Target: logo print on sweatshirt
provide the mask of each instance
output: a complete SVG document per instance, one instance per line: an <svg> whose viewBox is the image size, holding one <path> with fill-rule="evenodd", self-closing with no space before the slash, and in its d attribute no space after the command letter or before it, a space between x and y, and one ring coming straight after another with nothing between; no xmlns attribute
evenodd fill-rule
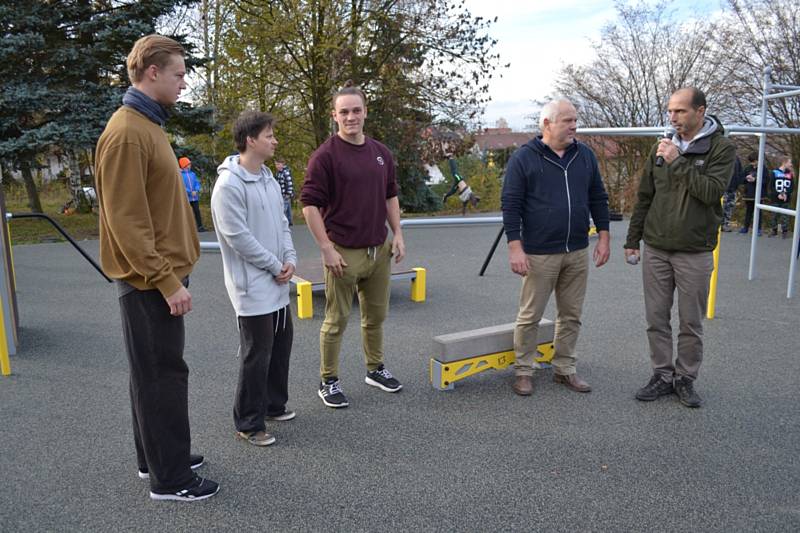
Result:
<svg viewBox="0 0 800 533"><path fill-rule="evenodd" d="M382 157L380 156L379 155L376 159L379 164L379 165L383 166L384 165L384 161Z"/></svg>
<svg viewBox="0 0 800 533"><path fill-rule="evenodd" d="M704 162L704 160L699 160L695 161L695 166L703 166Z"/></svg>

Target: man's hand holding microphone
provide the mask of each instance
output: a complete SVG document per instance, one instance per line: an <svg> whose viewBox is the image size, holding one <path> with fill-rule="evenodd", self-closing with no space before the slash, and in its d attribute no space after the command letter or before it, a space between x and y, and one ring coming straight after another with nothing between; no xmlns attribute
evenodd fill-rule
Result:
<svg viewBox="0 0 800 533"><path fill-rule="evenodd" d="M671 141L676 130L669 129L665 130L663 138L659 142L656 154L656 161L655 163L656 167L661 167L665 164L671 164L680 154L676 145Z"/></svg>

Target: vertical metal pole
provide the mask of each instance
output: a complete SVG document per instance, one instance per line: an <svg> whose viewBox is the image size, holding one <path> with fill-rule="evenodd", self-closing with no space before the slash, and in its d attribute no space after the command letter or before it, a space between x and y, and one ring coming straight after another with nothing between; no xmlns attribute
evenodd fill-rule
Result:
<svg viewBox="0 0 800 533"><path fill-rule="evenodd" d="M765 155L766 134L761 132L759 142L759 153L757 175L756 195L754 199L754 209L751 238L751 249L748 274L748 280L753 280L755 275L755 265L757 246L758 230L760 226L760 211L761 195L763 187L763 170ZM771 86L770 81L771 68L767 66L764 70L761 122L761 127L765 127L767 114L768 104L767 96Z"/></svg>
<svg viewBox="0 0 800 533"><path fill-rule="evenodd" d="M795 274L797 269L798 253L798 243L800 240L800 195L796 195L795 217L794 224L794 229L792 237L792 241L790 265L787 293L787 298L792 298L794 294L794 286Z"/></svg>

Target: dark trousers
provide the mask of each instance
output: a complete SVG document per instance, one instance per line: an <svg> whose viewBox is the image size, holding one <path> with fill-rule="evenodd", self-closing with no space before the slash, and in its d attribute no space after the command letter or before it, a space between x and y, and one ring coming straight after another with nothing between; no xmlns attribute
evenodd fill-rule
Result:
<svg viewBox="0 0 800 533"><path fill-rule="evenodd" d="M754 208L755 201L751 199L745 199L745 208L746 206L745 216L744 227L749 228L752 226L754 214L755 206ZM761 212L759 219L759 230L763 227L764 219L764 212Z"/></svg>
<svg viewBox="0 0 800 533"><path fill-rule="evenodd" d="M168 305L158 290L141 291L135 290L119 298L124 339L130 370L130 392L133 420L134 439L139 467L149 469L151 489L159 491L170 491L184 486L194 478L190 466L190 433L188 413L188 368L183 358L185 334L183 318L171 316Z"/></svg>
<svg viewBox="0 0 800 533"><path fill-rule="evenodd" d="M199 230L203 227L200 210L199 205L199 201L190 201L190 205L192 209L196 223L197 230Z"/></svg>
<svg viewBox="0 0 800 533"><path fill-rule="evenodd" d="M789 225L789 215L784 214L780 213L773 213L773 216L771 224L771 228L774 233L777 233L777 227L780 223L782 228L782 233L787 233ZM772 202L775 207L788 209L790 207L788 202L774 201Z"/></svg>
<svg viewBox="0 0 800 533"><path fill-rule="evenodd" d="M241 360L238 383L235 396L233 415L237 431L250 432L265 430L265 416L275 416L284 413L288 395L288 380L289 362L293 338L293 329L290 307L286 306L278 311L265 315L238 317L240 340L239 356Z"/></svg>

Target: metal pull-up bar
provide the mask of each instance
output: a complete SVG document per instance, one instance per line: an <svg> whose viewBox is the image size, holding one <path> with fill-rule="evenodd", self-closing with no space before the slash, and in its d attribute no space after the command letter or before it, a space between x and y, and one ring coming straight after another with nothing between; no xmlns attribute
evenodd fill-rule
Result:
<svg viewBox="0 0 800 533"><path fill-rule="evenodd" d="M754 212L751 239L751 250L748 273L748 280L753 280L755 276L755 263L757 252L757 239L760 220L760 211L764 210L795 217L795 225L793 233L787 290L787 298L792 298L794 294L794 282L797 264L798 248L798 241L800 237L800 229L797 224L800 220L800 201L796 201L794 210L785 209L761 203L764 177L763 173L766 143L766 134L770 133L785 134L800 134L800 128L775 128L766 126L768 107L768 100L794 96L800 96L800 86L784 85L773 84L770 82L771 68L764 68L761 120L761 128L750 128L751 132L759 132L759 155L757 172L756 195L754 199ZM784 92L770 93L774 89L782 90Z"/></svg>

